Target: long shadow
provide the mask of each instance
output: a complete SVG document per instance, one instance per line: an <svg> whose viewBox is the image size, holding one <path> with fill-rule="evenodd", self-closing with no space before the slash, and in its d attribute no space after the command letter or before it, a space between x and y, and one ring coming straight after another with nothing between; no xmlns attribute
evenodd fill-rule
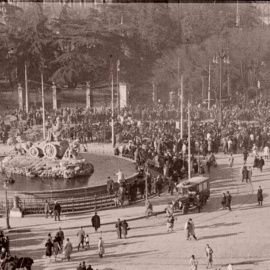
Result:
<svg viewBox="0 0 270 270"><path fill-rule="evenodd" d="M162 235L166 235L169 233L156 233L154 234L148 234L136 235L128 237L131 238L129 239L144 237L145 238L146 237L150 237Z"/></svg>
<svg viewBox="0 0 270 270"><path fill-rule="evenodd" d="M210 225L202 226L196 226L196 228L214 228L218 227L231 226L241 224L241 222L235 222L233 223L218 223Z"/></svg>
<svg viewBox="0 0 270 270"><path fill-rule="evenodd" d="M206 236L198 239L200 240L211 239L216 238L227 237L231 236L235 236L241 233L242 233L244 232L240 232L238 233L225 234L217 235Z"/></svg>

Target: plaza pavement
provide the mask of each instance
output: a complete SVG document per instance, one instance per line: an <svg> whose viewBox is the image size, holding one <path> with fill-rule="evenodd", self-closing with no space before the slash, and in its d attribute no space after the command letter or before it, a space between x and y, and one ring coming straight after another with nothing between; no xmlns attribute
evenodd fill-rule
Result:
<svg viewBox="0 0 270 270"><path fill-rule="evenodd" d="M102 235L105 242L105 256L101 260L97 254L97 244L100 233L96 233L90 226L92 213L64 216L59 223L50 218L26 216L22 219L11 218L10 222L12 229L8 234L11 240L11 253L20 256L31 256L35 261L32 269L47 270L53 269L66 270L76 269L78 263L84 261L95 269L103 269L107 267L119 270L134 270L139 269L150 270L173 269L187 269L190 256L194 254L199 262L199 269L206 269L206 260L204 250L206 244L210 245L214 251L213 255L214 261L213 269L226 269L228 263L233 263L235 269L255 270L270 269L269 247L270 243L269 198L269 190L270 160L266 162L263 172L253 171L252 184L242 183L239 171L242 164L242 155L235 155L235 163L232 169L227 165L228 157L218 155L218 167L211 170L211 198L200 214L195 212L185 215L177 212L175 224L175 233L166 233L166 218L164 214L146 219L144 203L121 209L104 210L98 212L101 218L102 228ZM45 258L45 238L49 232L54 235L60 225L67 237L69 237L74 247L74 251L71 262L49 262ZM117 218L126 219L137 219L128 222L131 228L127 239L117 239L114 224ZM85 226L84 230L89 234L91 249L86 251L76 251L77 239L76 234L80 226ZM184 224L190 216L194 220L198 240L187 241L185 237ZM151 199L155 211L162 211L173 197L163 193L162 197ZM221 210L221 195L228 190L232 193L232 211ZM257 206L257 189L260 184L264 192L264 203L262 207ZM5 219L1 218L0 227L4 227ZM248 164L252 165L253 158L249 157Z"/></svg>

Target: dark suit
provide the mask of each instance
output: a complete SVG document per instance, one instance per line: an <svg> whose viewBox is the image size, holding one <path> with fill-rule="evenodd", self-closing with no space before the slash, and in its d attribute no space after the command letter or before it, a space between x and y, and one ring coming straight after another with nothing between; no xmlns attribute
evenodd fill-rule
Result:
<svg viewBox="0 0 270 270"><path fill-rule="evenodd" d="M60 221L60 219L61 207L59 203L55 203L53 211L54 212L55 222L58 217L58 221Z"/></svg>
<svg viewBox="0 0 270 270"><path fill-rule="evenodd" d="M92 225L95 229L95 231L99 230L97 229L100 228L100 217L99 216L95 214L92 218L91 221L92 221Z"/></svg>

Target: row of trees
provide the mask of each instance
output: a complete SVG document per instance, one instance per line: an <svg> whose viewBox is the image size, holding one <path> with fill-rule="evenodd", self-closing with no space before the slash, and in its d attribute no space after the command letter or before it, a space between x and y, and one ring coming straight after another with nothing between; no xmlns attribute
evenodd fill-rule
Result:
<svg viewBox="0 0 270 270"><path fill-rule="evenodd" d="M141 89L141 95L152 89L141 87L142 84L155 83L159 91L159 96L168 96L168 90L177 90L179 86L179 74L184 74L186 92L192 93L196 97L201 97L202 77L208 77L209 65L215 55L222 49L226 52L230 59L229 69L225 72L230 72L231 86L234 92L243 92L255 85L255 81L260 80L268 76L269 52L269 30L261 27L259 10L251 3L239 4L240 26L236 28L236 3L210 4L167 4L163 3L131 4L117 4L85 5L82 9L80 5L29 3L23 7L13 6L6 3L2 5L2 23L0 27L0 74L9 76L11 87L15 87L17 82L23 82L25 64L28 68L29 81L39 81L41 71L48 83L54 81L60 86L67 85L72 88L88 80L92 84L102 81L108 81L112 66L115 73L117 60L120 60L120 79L134 86L133 89ZM219 78L218 68L211 65L212 87L213 91L217 93Z"/></svg>

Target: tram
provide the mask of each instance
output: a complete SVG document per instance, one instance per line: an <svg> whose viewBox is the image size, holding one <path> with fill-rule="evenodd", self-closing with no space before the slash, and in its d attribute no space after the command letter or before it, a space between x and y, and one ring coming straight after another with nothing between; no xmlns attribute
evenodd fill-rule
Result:
<svg viewBox="0 0 270 270"><path fill-rule="evenodd" d="M201 206L205 205L210 196L210 185L209 178L200 176L196 176L182 182L177 185L178 191L178 197L176 201L176 203L182 211L183 215L188 213L190 208L195 207L200 203Z"/></svg>

